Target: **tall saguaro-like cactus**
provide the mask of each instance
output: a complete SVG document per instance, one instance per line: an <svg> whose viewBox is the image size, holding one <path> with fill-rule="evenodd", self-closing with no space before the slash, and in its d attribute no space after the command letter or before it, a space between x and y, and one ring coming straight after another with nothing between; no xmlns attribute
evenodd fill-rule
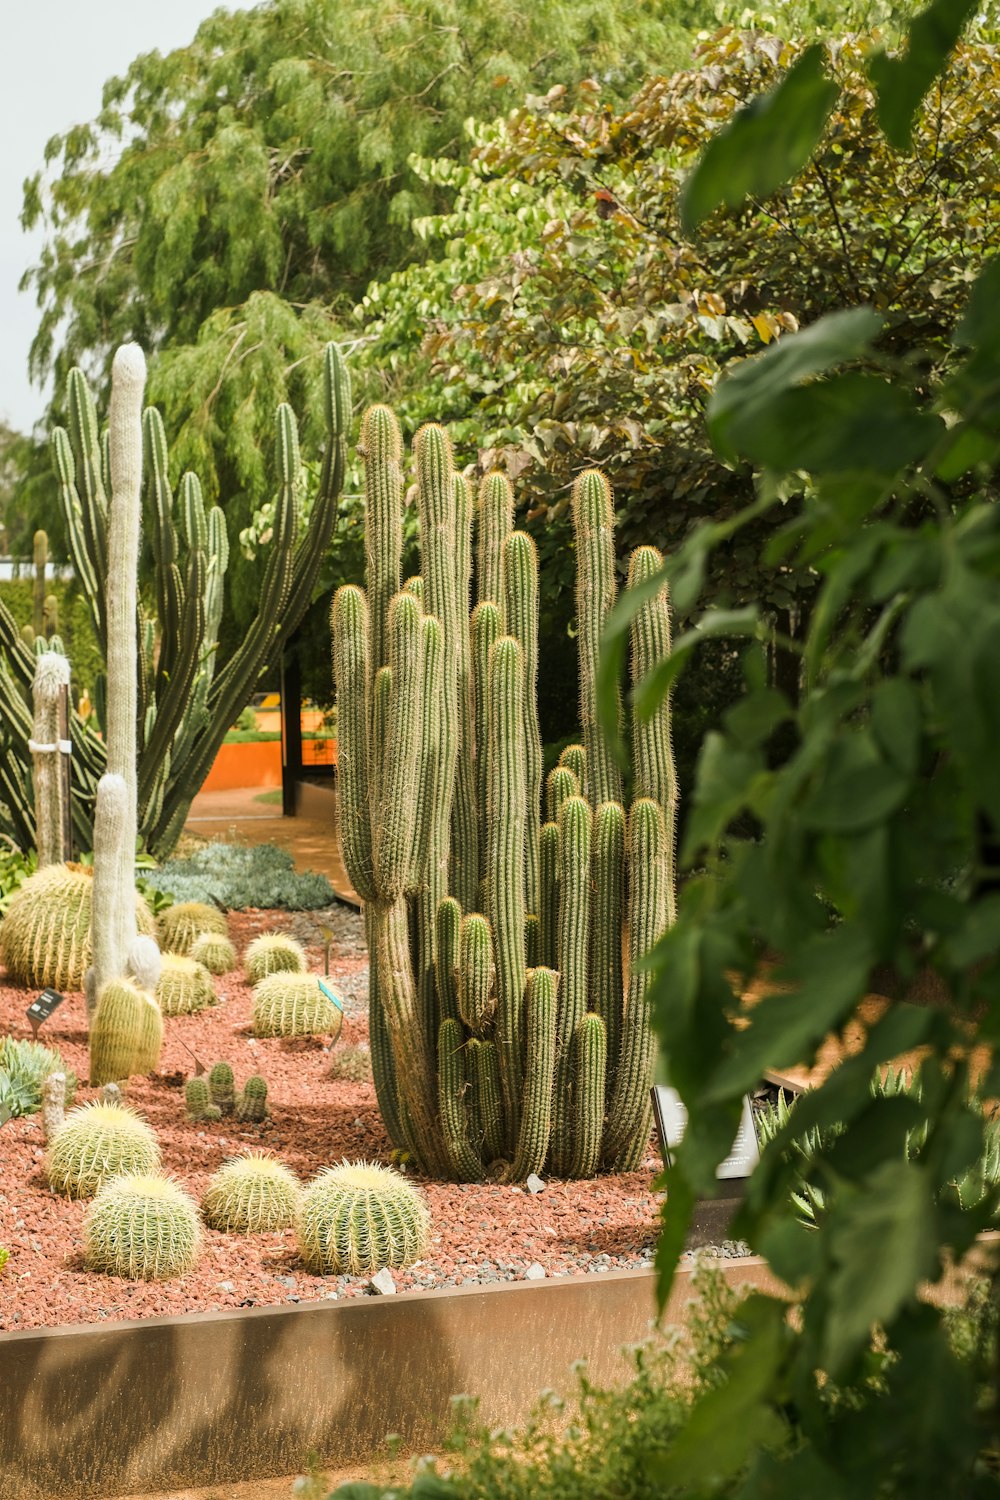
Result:
<svg viewBox="0 0 1000 1500"><path fill-rule="evenodd" d="M649 1138L648 1097L653 1054L645 980L638 961L666 926L673 846L666 829L675 798L667 714L643 730L643 798L628 821L621 803L621 776L596 720L596 673L600 634L616 593L612 496L604 476L591 470L575 486L583 746L548 780L545 824L537 710L538 568L533 541L513 528L513 493L504 475L490 474L480 486L472 545L466 482L455 473L448 435L433 423L416 434L414 456L422 558L420 577L402 584L402 440L392 411L380 405L365 414L360 447L365 464L367 591L351 584L337 591L332 612L334 671L339 703L340 831L345 864L364 903L371 959L370 1020L374 1078L388 1133L430 1174L471 1181L487 1176L516 1180L545 1169L572 1177L636 1166ZM665 593L642 616L632 654L638 670L670 636ZM476 588L470 589L469 560L475 554Z"/></svg>

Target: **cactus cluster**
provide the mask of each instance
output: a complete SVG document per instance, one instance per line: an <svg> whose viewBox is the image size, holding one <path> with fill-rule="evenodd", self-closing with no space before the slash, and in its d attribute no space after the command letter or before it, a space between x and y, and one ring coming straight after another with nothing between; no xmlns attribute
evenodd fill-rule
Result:
<svg viewBox="0 0 1000 1500"><path fill-rule="evenodd" d="M179 955L190 956L192 947L203 935L212 934L228 939L228 925L224 914L215 907L199 902L181 902L172 905L162 912L159 919L159 930L164 949Z"/></svg>
<svg viewBox="0 0 1000 1500"><path fill-rule="evenodd" d="M253 1032L256 1037L292 1037L312 1035L330 1036L334 1041L339 1035L343 1018L342 1013L321 990L317 976L281 970L270 974L255 986L252 1017Z"/></svg>
<svg viewBox="0 0 1000 1500"><path fill-rule="evenodd" d="M259 1074L248 1077L242 1089L237 1093L232 1067L226 1062L215 1063L207 1076L197 1075L185 1083L185 1106L188 1119L194 1121L216 1121L233 1114L240 1123L260 1123L267 1117L267 1083Z"/></svg>
<svg viewBox="0 0 1000 1500"><path fill-rule="evenodd" d="M122 1105L95 1101L76 1108L70 1112L50 1145L46 1160L46 1171L49 1184L54 1191L76 1198L92 1197L105 1180L127 1173L154 1173L160 1166L159 1147L151 1128L137 1113Z"/></svg>
<svg viewBox="0 0 1000 1500"><path fill-rule="evenodd" d="M201 964L215 977L225 974L235 969L237 958L235 949L228 936L215 932L202 931L195 939L189 948L189 956Z"/></svg>
<svg viewBox="0 0 1000 1500"><path fill-rule="evenodd" d="M244 955L244 968L247 980L252 985L256 985L272 974L281 972L292 973L305 973L307 966L305 951L295 939L286 933L275 932L260 935L249 944Z"/></svg>
<svg viewBox="0 0 1000 1500"><path fill-rule="evenodd" d="M164 952L162 960L162 970L156 990L156 997L163 1015L167 1017L195 1014L216 1003L217 998L209 971L194 959L171 952Z"/></svg>
<svg viewBox="0 0 1000 1500"><path fill-rule="evenodd" d="M322 1170L303 1190L296 1226L299 1251L308 1269L319 1274L372 1274L384 1267L401 1269L422 1258L429 1240L430 1215L421 1193L397 1171L374 1162L345 1163Z"/></svg>
<svg viewBox="0 0 1000 1500"><path fill-rule="evenodd" d="M104 1184L96 1195L84 1222L84 1255L89 1270L133 1280L160 1280L184 1274L194 1268L203 1236L196 1203L171 1179L148 1172L117 1176Z"/></svg>
<svg viewBox="0 0 1000 1500"><path fill-rule="evenodd" d="M202 1198L202 1210L205 1221L211 1228L230 1233L249 1233L280 1230L291 1226L295 1221L301 1194L301 1187L293 1172L282 1162L264 1152L251 1152L227 1161L212 1177Z"/></svg>
<svg viewBox="0 0 1000 1500"><path fill-rule="evenodd" d="M364 414L360 448L365 464L367 589L343 586L333 599L332 624L339 732L340 835L345 864L364 905L371 961L370 1028L373 1070L380 1107L391 1139L433 1177L520 1179L536 1171L576 1177L636 1166L649 1138L652 1054L646 977L638 962L672 918L676 790L667 702L651 721L634 723L635 799L626 814L621 774L598 721L596 685L600 638L617 593L612 492L602 473L588 470L573 485L582 743L569 749L544 788L538 713L538 564L533 542L513 527L514 497L507 477L494 472L483 479L475 505L442 428L429 424L415 435L414 461L421 542L421 576L401 587L402 441L393 412L379 405ZM666 588L652 595L636 616L631 636L635 680L671 649ZM630 581L643 583L662 563L654 548L642 548L631 558Z"/></svg>
<svg viewBox="0 0 1000 1500"><path fill-rule="evenodd" d="M12 980L32 986L51 986L61 991L80 989L91 962L93 874L87 867L74 865L52 865L37 871L19 888L10 901L0 929L0 956ZM133 891L138 932L152 935L156 923L143 898Z"/></svg>

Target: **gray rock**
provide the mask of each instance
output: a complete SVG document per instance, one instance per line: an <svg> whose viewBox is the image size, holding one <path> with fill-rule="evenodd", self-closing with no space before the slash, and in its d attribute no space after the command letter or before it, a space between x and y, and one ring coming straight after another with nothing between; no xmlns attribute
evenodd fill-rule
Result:
<svg viewBox="0 0 1000 1500"><path fill-rule="evenodd" d="M277 1275L275 1278L280 1284L287 1288L292 1289L296 1288L297 1282L295 1277L286 1275Z"/></svg>
<svg viewBox="0 0 1000 1500"><path fill-rule="evenodd" d="M393 1295L397 1290L391 1273L387 1267L383 1267L368 1283L368 1288L371 1293L381 1295Z"/></svg>
<svg viewBox="0 0 1000 1500"><path fill-rule="evenodd" d="M526 1180L525 1186L530 1194L537 1194L544 1191L546 1184L537 1174L531 1173Z"/></svg>
<svg viewBox="0 0 1000 1500"><path fill-rule="evenodd" d="M544 1268L539 1262L534 1262L527 1268L523 1274L523 1279L528 1280L536 1280L545 1279L547 1274Z"/></svg>
<svg viewBox="0 0 1000 1500"><path fill-rule="evenodd" d="M230 1293L234 1292L234 1285L232 1281L224 1280L216 1285L215 1289L223 1292Z"/></svg>

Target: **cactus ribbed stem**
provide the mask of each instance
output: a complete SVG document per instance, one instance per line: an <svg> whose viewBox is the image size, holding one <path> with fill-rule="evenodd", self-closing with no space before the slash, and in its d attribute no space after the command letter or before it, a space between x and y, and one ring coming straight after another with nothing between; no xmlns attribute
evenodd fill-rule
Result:
<svg viewBox="0 0 1000 1500"><path fill-rule="evenodd" d="M400 590L403 535L403 478L401 465L402 441L397 419L389 407L379 405L368 408L363 416L358 451L363 455L366 523L365 530L367 573L367 592L371 614L371 670L376 671L389 663L388 618L391 601Z"/></svg>
<svg viewBox="0 0 1000 1500"><path fill-rule="evenodd" d="M475 733L469 613L471 584L472 498L467 481L461 476L455 476L456 552L454 565L457 596L456 607L456 629L458 728L457 766L452 821L450 886L465 911L477 906L480 869Z"/></svg>
<svg viewBox="0 0 1000 1500"><path fill-rule="evenodd" d="M397 593L390 606L388 624L391 677L377 821L375 825L375 864L380 900L393 901L404 892L409 871L415 820L420 724L420 699L423 640L421 606L410 594Z"/></svg>
<svg viewBox="0 0 1000 1500"><path fill-rule="evenodd" d="M558 961L559 876L559 831L556 822L548 822L542 825L540 836L540 884L541 904L539 937L540 963L548 968L555 968Z"/></svg>
<svg viewBox="0 0 1000 1500"><path fill-rule="evenodd" d="M477 605L471 620L472 689L476 761L477 798L480 815L480 880L486 877L486 855L488 840L487 803L487 778L489 733L489 658L494 644L500 634L500 608L491 601Z"/></svg>
<svg viewBox="0 0 1000 1500"><path fill-rule="evenodd" d="M524 994L526 963L524 926L525 910L524 890L526 813L523 705L523 663L520 645L511 636L497 639L490 656L488 785L487 911L496 946L497 992L497 1039L508 1141L515 1142L519 1126L523 1080L521 1014Z"/></svg>
<svg viewBox="0 0 1000 1500"><path fill-rule="evenodd" d="M499 1061L496 1046L492 1041L483 1041L473 1038L468 1045L469 1065L471 1075L475 1116L482 1134L482 1158L487 1167L504 1158L506 1148Z"/></svg>
<svg viewBox="0 0 1000 1500"><path fill-rule="evenodd" d="M523 1181L533 1173L540 1173L543 1169L548 1151L551 1123L556 1047L557 986L559 976L550 968L541 966L528 973L526 1003L527 1068L525 1079L524 1104L514 1161L510 1175L513 1181Z"/></svg>
<svg viewBox="0 0 1000 1500"><path fill-rule="evenodd" d="M568 1174L572 1177L589 1177L597 1171L600 1159L606 1085L607 1043L604 1023L598 1015L589 1012L581 1021L574 1035L572 1047L573 1059L573 1113L572 1152Z"/></svg>
<svg viewBox="0 0 1000 1500"><path fill-rule="evenodd" d="M462 920L458 961L458 984L457 1005L462 1021L474 1035L482 1036L492 1019L496 1004L493 941L488 920L479 913L471 913Z"/></svg>
<svg viewBox="0 0 1000 1500"><path fill-rule="evenodd" d="M35 796L36 844L39 868L62 863L66 857L63 836L63 757L59 748L62 696L70 681L70 665L66 657L53 651L45 651L36 660L32 689L34 713L32 733L32 752Z"/></svg>
<svg viewBox="0 0 1000 1500"><path fill-rule="evenodd" d="M650 1023L650 974L640 969L640 962L660 938L666 926L670 867L670 852L661 807L651 799L638 799L630 811L628 830L629 886L628 917L629 941L629 976L619 1058L614 1077L603 1154L605 1165L616 1171L632 1170L638 1164L648 1141L650 1124L650 1091L655 1050Z"/></svg>
<svg viewBox="0 0 1000 1500"><path fill-rule="evenodd" d="M344 864L353 885L364 902L375 898L369 779L370 736L366 713L370 668L368 603L362 590L348 584L337 591L333 601L331 621L334 672L338 706L338 824Z"/></svg>
<svg viewBox="0 0 1000 1500"><path fill-rule="evenodd" d="M667 692L649 720L642 720L636 712L632 713L632 747L636 798L651 798L659 803L663 812L670 869L667 898L667 924L672 925L676 917L676 880L675 865L678 789L672 739L671 691ZM665 582L660 593L643 604L634 617L631 626L632 680L637 686L656 664L670 657L672 642L668 586ZM662 569L663 557L655 547L645 546L636 549L631 555L628 576L628 588L646 583Z"/></svg>
<svg viewBox="0 0 1000 1500"><path fill-rule="evenodd" d="M609 483L600 471L591 469L579 476L573 485L572 504L577 556L577 616L580 675L580 713L587 759L582 782L583 794L593 809L606 801L622 801L621 775L599 723L597 709L597 681L601 636L617 595L615 564L613 497ZM622 717L619 698L618 719Z"/></svg>
<svg viewBox="0 0 1000 1500"><path fill-rule="evenodd" d="M376 936L377 930L372 906L365 906L365 920L366 942L371 959L369 971L369 1042L371 1051L372 1073L380 1113L390 1139L396 1149L404 1149L409 1143L402 1126L391 1041L381 1000L378 974Z"/></svg>
<svg viewBox="0 0 1000 1500"><path fill-rule="evenodd" d="M510 480L501 471L492 471L481 480L478 499L476 532L477 536L476 596L478 603L492 603L502 612L504 604L502 562L504 544L513 527L514 515L514 495Z"/></svg>
<svg viewBox="0 0 1000 1500"><path fill-rule="evenodd" d="M529 969L537 967L540 961L540 919L538 915L528 912L525 918L525 938L526 964Z"/></svg>
<svg viewBox="0 0 1000 1500"><path fill-rule="evenodd" d="M33 544L33 561L34 565L32 623L36 638L41 639L45 633L46 615L46 572L48 560L48 538L45 530L38 530L34 533Z"/></svg>
<svg viewBox="0 0 1000 1500"><path fill-rule="evenodd" d="M573 1063L572 1039L588 1007L588 970L590 923L591 810L583 797L570 797L562 805L559 828L559 916L558 949L560 984L552 1154L553 1168L562 1176L570 1171L573 1129L572 1096Z"/></svg>
<svg viewBox="0 0 1000 1500"><path fill-rule="evenodd" d="M592 1008L601 1018L605 1027L608 1055L613 1064L618 1059L623 1006L623 936L625 877L625 845L626 823L624 809L618 803L604 803L596 812L594 823L593 864L593 897L591 971Z"/></svg>
<svg viewBox="0 0 1000 1500"><path fill-rule="evenodd" d="M503 571L506 631L521 645L524 680L524 713L526 820L525 842L526 852L525 897L528 912L537 915L540 909L539 839L541 819L542 748L537 707L538 645L538 559L534 542L524 532L512 532L504 544L502 565Z"/></svg>
<svg viewBox="0 0 1000 1500"><path fill-rule="evenodd" d="M417 432L414 442L425 611L440 621L443 635L442 730L436 810L436 826L433 832L431 856L447 882L449 863L451 815L454 798L460 729L459 714L459 648L458 589L455 574L458 549L457 493L450 440L443 427L428 423ZM440 895L448 893L446 884Z"/></svg>
<svg viewBox="0 0 1000 1500"><path fill-rule="evenodd" d="M572 744L565 747L560 755L559 766L570 770L577 780L577 790L579 795L583 795L584 782L586 763L586 752L583 746L578 744Z"/></svg>
<svg viewBox="0 0 1000 1500"><path fill-rule="evenodd" d="M459 975L462 914L458 901L451 896L439 902L436 917L436 938L435 969L441 1021L458 1017L460 1004L459 991L460 980Z"/></svg>
<svg viewBox="0 0 1000 1500"><path fill-rule="evenodd" d="M567 797L581 794L580 783L572 770L560 764L550 771L546 783L546 821L558 824L561 806Z"/></svg>
<svg viewBox="0 0 1000 1500"><path fill-rule="evenodd" d="M461 1182L480 1181L484 1175L482 1161L470 1142L467 1097L468 1087L461 1025L457 1019L449 1018L442 1022L438 1037L438 1076L439 1104L445 1144L454 1177Z"/></svg>

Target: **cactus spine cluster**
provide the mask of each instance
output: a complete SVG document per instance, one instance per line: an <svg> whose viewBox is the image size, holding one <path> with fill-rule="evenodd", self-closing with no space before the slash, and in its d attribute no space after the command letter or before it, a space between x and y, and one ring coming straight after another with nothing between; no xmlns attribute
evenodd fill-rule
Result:
<svg viewBox="0 0 1000 1500"><path fill-rule="evenodd" d="M505 476L490 473L480 486L471 545L469 489L454 469L447 433L433 424L418 431L413 448L421 542L421 576L401 587L402 441L393 412L379 405L365 414L359 448L365 464L367 590L345 585L334 598L332 624L339 720L340 830L345 863L364 905L371 958L370 1029L373 1069L380 1108L395 1146L409 1151L430 1176L517 1179L542 1170L578 1177L639 1160L648 1138L652 1051L646 990L637 962L672 917L673 825L676 803L668 707L634 731L640 811L625 815L621 774L598 721L596 683L600 638L616 596L613 496L605 476L592 469L573 488L583 745L570 747L544 789L537 707L539 567L531 538L513 528L514 496ZM631 642L635 677L670 649L666 590L638 615ZM635 579L661 564L655 549L641 549L632 563ZM623 960L627 889L630 942L628 972ZM474 598L470 559L476 557Z"/></svg>
<svg viewBox="0 0 1000 1500"><path fill-rule="evenodd" d="M168 952L163 954L162 971L157 985L155 997L164 1016L173 1017L197 1013L216 1003L217 998L209 972L203 965L190 958Z"/></svg>
<svg viewBox="0 0 1000 1500"><path fill-rule="evenodd" d="M427 1247L431 1217L421 1194L396 1171L372 1162L346 1163L322 1170L303 1192L297 1222L297 1240L306 1267L319 1274L372 1274L383 1268L402 1269L419 1259Z"/></svg>

